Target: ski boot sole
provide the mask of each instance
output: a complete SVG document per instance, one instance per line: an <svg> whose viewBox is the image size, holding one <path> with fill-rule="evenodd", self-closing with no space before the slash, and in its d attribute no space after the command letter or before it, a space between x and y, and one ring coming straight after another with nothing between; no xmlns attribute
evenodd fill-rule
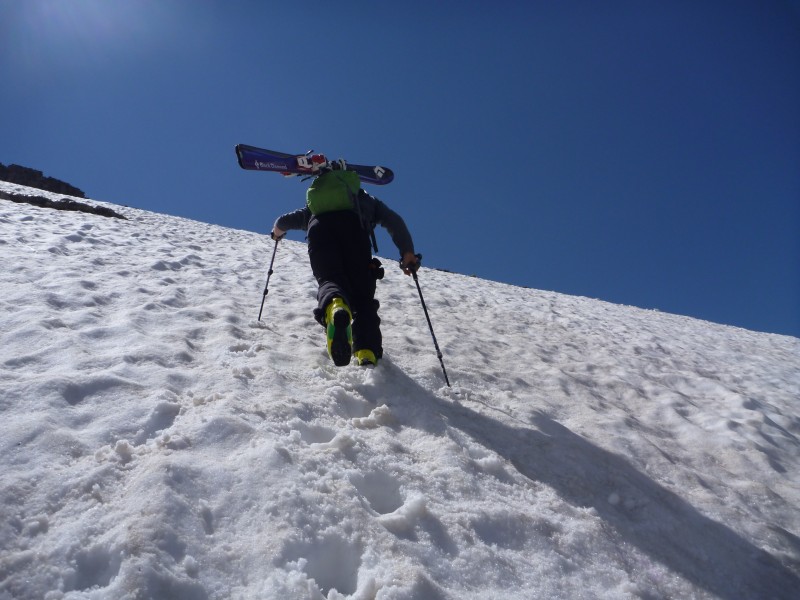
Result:
<svg viewBox="0 0 800 600"><path fill-rule="evenodd" d="M328 326L334 329L329 348L329 353L331 358L336 366L345 366L350 363L352 354L352 349L348 334L348 330L350 326L350 316L346 310L342 309L337 311L334 315L332 324Z"/></svg>

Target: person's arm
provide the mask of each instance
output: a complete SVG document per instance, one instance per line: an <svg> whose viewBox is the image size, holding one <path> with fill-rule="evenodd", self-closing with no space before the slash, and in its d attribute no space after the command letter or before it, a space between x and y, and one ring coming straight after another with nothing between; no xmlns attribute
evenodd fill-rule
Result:
<svg viewBox="0 0 800 600"><path fill-rule="evenodd" d="M272 234L273 239L279 239L283 237L288 230L301 230L306 231L308 228L308 224L311 214L310 210L306 207L294 211L283 215L278 218L273 225Z"/></svg>
<svg viewBox="0 0 800 600"><path fill-rule="evenodd" d="M400 252L401 257L407 254L414 254L414 246L412 237L402 217L391 209L381 201L375 198L371 197L374 202L374 222L387 230L393 242Z"/></svg>
<svg viewBox="0 0 800 600"><path fill-rule="evenodd" d="M412 237L404 221L400 215L392 210L385 204L381 201L367 194L374 205L374 217L375 223L380 225L386 229L394 243L400 252L401 258L400 265L405 274L410 275L419 268L419 260L415 252Z"/></svg>

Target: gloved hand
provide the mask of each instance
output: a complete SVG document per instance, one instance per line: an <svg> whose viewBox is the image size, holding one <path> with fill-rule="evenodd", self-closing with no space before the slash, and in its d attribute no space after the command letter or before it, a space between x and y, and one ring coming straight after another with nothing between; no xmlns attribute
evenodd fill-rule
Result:
<svg viewBox="0 0 800 600"><path fill-rule="evenodd" d="M401 268L406 275L410 275L418 270L420 263L421 255L417 255L411 252L404 253L400 263Z"/></svg>
<svg viewBox="0 0 800 600"><path fill-rule="evenodd" d="M283 238L286 234L287 233L276 226L274 226L272 231L271 234L271 238L274 240L279 240Z"/></svg>

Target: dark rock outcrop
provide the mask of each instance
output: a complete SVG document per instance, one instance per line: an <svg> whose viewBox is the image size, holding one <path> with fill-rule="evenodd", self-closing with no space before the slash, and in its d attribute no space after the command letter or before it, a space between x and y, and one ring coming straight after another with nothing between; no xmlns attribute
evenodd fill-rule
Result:
<svg viewBox="0 0 800 600"><path fill-rule="evenodd" d="M67 183L52 177L46 177L41 171L13 164L7 167L0 162L0 180L66 195L85 198L85 195L83 191Z"/></svg>
<svg viewBox="0 0 800 600"><path fill-rule="evenodd" d="M13 202L30 204L39 207L67 211L74 211L127 220L126 217L107 207L92 205L76 201L69 198L63 198L60 200L53 200L40 196L28 196L20 194L10 193L0 190L0 199L9 200Z"/></svg>

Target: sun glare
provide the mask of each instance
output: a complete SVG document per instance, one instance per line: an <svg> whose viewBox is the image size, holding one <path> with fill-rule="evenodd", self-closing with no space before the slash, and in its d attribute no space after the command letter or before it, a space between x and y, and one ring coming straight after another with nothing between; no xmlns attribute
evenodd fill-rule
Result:
<svg viewBox="0 0 800 600"><path fill-rule="evenodd" d="M114 0L27 0L16 7L16 13L12 14L11 40L6 40L8 57L31 77L54 70L92 69L139 56L154 48L168 27L169 15L164 3L152 1Z"/></svg>

